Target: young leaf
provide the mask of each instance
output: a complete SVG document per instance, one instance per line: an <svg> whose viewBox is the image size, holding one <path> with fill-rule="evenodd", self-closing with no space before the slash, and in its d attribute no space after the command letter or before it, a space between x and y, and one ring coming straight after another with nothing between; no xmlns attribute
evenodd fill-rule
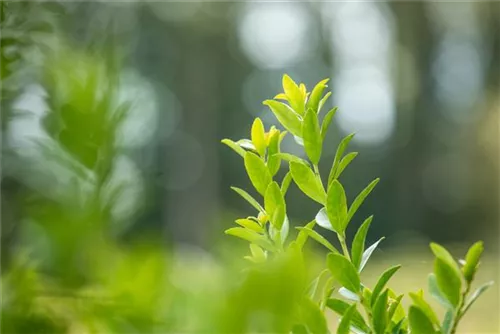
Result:
<svg viewBox="0 0 500 334"><path fill-rule="evenodd" d="M354 215L366 198L371 192L380 180L378 177L377 179L373 180L355 199L349 208L349 210L347 214L346 225L351 220Z"/></svg>
<svg viewBox="0 0 500 334"><path fill-rule="evenodd" d="M460 301L461 295L461 285L462 283L461 278L449 264L448 262L445 262L439 258L435 258L434 271L438 285L440 290L449 302L455 307L457 307Z"/></svg>
<svg viewBox="0 0 500 334"><path fill-rule="evenodd" d="M484 249L482 241L479 241L472 245L469 249L466 256L465 260L465 264L462 269L463 274L465 279L469 282L473 280L476 269L479 263L480 258Z"/></svg>
<svg viewBox="0 0 500 334"><path fill-rule="evenodd" d="M319 113L324 105L325 105L326 102L331 95L332 94L331 92L327 92L324 97L320 100L318 107L318 111L317 112Z"/></svg>
<svg viewBox="0 0 500 334"><path fill-rule="evenodd" d="M456 261L455 261L453 257L445 248L440 245L436 243L432 243L431 242L430 247L436 258L438 258L442 261L448 264L449 267L455 272L456 276L461 276L461 272Z"/></svg>
<svg viewBox="0 0 500 334"><path fill-rule="evenodd" d="M335 178L336 173L337 175L337 170L340 163L342 157L349 143L352 139L354 137L354 133L353 133L343 138L338 147L336 153L332 167L329 174L328 183L329 185Z"/></svg>
<svg viewBox="0 0 500 334"><path fill-rule="evenodd" d="M282 192L281 191L279 185L275 182L271 182L267 188L264 197L264 205L266 212L271 218L271 222L276 229L280 230L285 218L286 211L286 207Z"/></svg>
<svg viewBox="0 0 500 334"><path fill-rule="evenodd" d="M344 315L351 305L339 299L332 298L327 301L326 306L341 316ZM359 312L355 309L352 316L351 325L358 328L363 332L368 333L369 329L364 319Z"/></svg>
<svg viewBox="0 0 500 334"><path fill-rule="evenodd" d="M385 237L381 237L381 238L364 251L364 252L361 259L359 270L359 272L361 272L365 266L372 254L380 242L385 239Z"/></svg>
<svg viewBox="0 0 500 334"><path fill-rule="evenodd" d="M454 308L441 291L438 285L437 280L435 274L431 273L428 277L428 284L429 292L440 304L446 308Z"/></svg>
<svg viewBox="0 0 500 334"><path fill-rule="evenodd" d="M374 304L373 311L373 326L376 333L384 334L388 323L387 305L388 301L388 290L386 289L376 300ZM373 295L372 298L373 300Z"/></svg>
<svg viewBox="0 0 500 334"><path fill-rule="evenodd" d="M257 232L259 233L263 233L264 231L263 227L255 221L251 219L237 219L236 222L238 224L241 226Z"/></svg>
<svg viewBox="0 0 500 334"><path fill-rule="evenodd" d="M299 115L303 115L305 110L304 111L305 105L305 97L302 93L299 87L289 76L285 74L282 79L282 83L285 94L290 105Z"/></svg>
<svg viewBox="0 0 500 334"><path fill-rule="evenodd" d="M327 230L334 231L330 222L327 215L326 208L322 208L317 214L315 217L316 221L320 227L327 229Z"/></svg>
<svg viewBox="0 0 500 334"><path fill-rule="evenodd" d="M263 160L253 153L249 152L246 152L244 160L245 167L249 178L257 191L263 196L268 186L272 181L272 177L269 170L265 164Z"/></svg>
<svg viewBox="0 0 500 334"><path fill-rule="evenodd" d="M365 242L367 233L373 218L372 215L365 220L356 233L352 245L351 256L352 262L357 269L359 270L362 258L363 253L365 248Z"/></svg>
<svg viewBox="0 0 500 334"><path fill-rule="evenodd" d="M308 109L305 115L302 127L302 136L306 153L311 162L315 165L317 165L319 161L321 156L322 146L322 139L319 126L317 115L312 109Z"/></svg>
<svg viewBox="0 0 500 334"><path fill-rule="evenodd" d="M319 103L323 94L324 89L328 86L326 84L329 80L330 79L325 79L321 81L313 88L313 89L309 98L307 102L306 108L308 109L312 109L313 111L317 113L318 111Z"/></svg>
<svg viewBox="0 0 500 334"><path fill-rule="evenodd" d="M251 139L254 146L256 150L260 156L264 156L266 148L265 130L261 119L257 117L254 121L251 130Z"/></svg>
<svg viewBox="0 0 500 334"><path fill-rule="evenodd" d="M416 306L423 312L424 312L427 317L431 322L437 326L440 326L439 321L434 311L431 306L427 303L423 297L423 292L421 289L419 293L414 293L410 292L409 295L415 305Z"/></svg>
<svg viewBox="0 0 500 334"><path fill-rule="evenodd" d="M235 143L237 144L241 147L245 149L255 151L256 153L256 149L252 141L247 139L242 139L240 140L239 140Z"/></svg>
<svg viewBox="0 0 500 334"><path fill-rule="evenodd" d="M279 171L281 163L281 158L276 154L280 153L280 132L276 130L270 136L269 140L268 151L267 166L272 176L273 176Z"/></svg>
<svg viewBox="0 0 500 334"><path fill-rule="evenodd" d="M332 275L341 285L347 289L357 293L361 291L361 287L360 280L358 273L352 264L343 256L339 254L330 253L327 257L327 265Z"/></svg>
<svg viewBox="0 0 500 334"><path fill-rule="evenodd" d="M246 152L242 147L233 141L229 139L223 139L221 142L226 145L232 149L241 156L244 157L244 156Z"/></svg>
<svg viewBox="0 0 500 334"><path fill-rule="evenodd" d="M328 190L327 197L326 209L328 217L333 229L334 230L341 235L345 235L344 234L347 224L346 225L347 208L347 202L345 192L343 187L338 181L334 180L330 186Z"/></svg>
<svg viewBox="0 0 500 334"><path fill-rule="evenodd" d="M450 309L445 313L444 317L443 322L441 326L441 333L438 334L451 334L452 327L453 325L454 313L452 309Z"/></svg>
<svg viewBox="0 0 500 334"><path fill-rule="evenodd" d="M275 247L262 235L254 231L244 228L238 227L230 228L224 232L229 235L235 236L248 241L268 250L273 251L275 250Z"/></svg>
<svg viewBox="0 0 500 334"><path fill-rule="evenodd" d="M371 304L373 306L379 295L382 291L387 283L390 279L401 267L401 265L396 265L386 270L380 277L372 293Z"/></svg>
<svg viewBox="0 0 500 334"><path fill-rule="evenodd" d="M291 109L288 105L277 101L271 100L264 101L264 105L269 106L271 110L274 114L278 120L288 131L297 136L301 136L302 125L301 121L295 111Z"/></svg>
<svg viewBox="0 0 500 334"><path fill-rule="evenodd" d="M288 188L292 180L292 176L290 172L287 172L287 173L283 179L282 182L281 187L281 191L283 194L284 197L287 192Z"/></svg>
<svg viewBox="0 0 500 334"><path fill-rule="evenodd" d="M264 250L260 247L255 244L250 244L250 248L252 256L252 261L258 263L264 262L266 259L266 254Z"/></svg>
<svg viewBox="0 0 500 334"><path fill-rule="evenodd" d="M338 179L347 166L351 163L358 154L358 152L351 152L344 156L340 162L340 163L336 172L335 179Z"/></svg>
<svg viewBox="0 0 500 334"><path fill-rule="evenodd" d="M319 286L319 283L324 279L322 278L327 276L329 272L328 269L325 269L320 272L320 273L310 284L307 290L307 294L313 301L315 297Z"/></svg>
<svg viewBox="0 0 500 334"><path fill-rule="evenodd" d="M360 301L360 297L355 293L343 287L342 286L339 290L339 294L347 299L353 301L358 302Z"/></svg>
<svg viewBox="0 0 500 334"><path fill-rule="evenodd" d="M463 313L466 313L468 310L472 305L480 296L483 293L490 287L495 283L492 281L486 283L481 286L476 290L475 291L466 302L464 306Z"/></svg>
<svg viewBox="0 0 500 334"><path fill-rule="evenodd" d="M231 187L231 189L235 191L237 193L248 202L256 209L260 212L264 213L265 211L261 205L249 194L244 190L236 187Z"/></svg>
<svg viewBox="0 0 500 334"><path fill-rule="evenodd" d="M434 334L435 330L431 321L422 310L421 310L416 306L412 305L409 309L408 319L411 331L412 334Z"/></svg>
<svg viewBox="0 0 500 334"><path fill-rule="evenodd" d="M327 134L328 130L333 118L339 108L335 107L329 111L328 112L323 119L321 129L321 135L323 142Z"/></svg>
<svg viewBox="0 0 500 334"><path fill-rule="evenodd" d="M275 156L289 162L295 162L303 164L307 166L309 166L308 162L294 155L287 153L276 153Z"/></svg>
<svg viewBox="0 0 500 334"><path fill-rule="evenodd" d="M337 330L337 334L349 334L350 332L350 326L353 315L356 308L356 304L353 304L346 310L340 322Z"/></svg>
<svg viewBox="0 0 500 334"><path fill-rule="evenodd" d="M388 321L390 324L395 315L398 310L399 308L400 310L401 301L404 295L399 295L391 302L390 303L387 314L388 314L387 319L388 317Z"/></svg>
<svg viewBox="0 0 500 334"><path fill-rule="evenodd" d="M311 300L309 298L305 297L302 303L301 312L302 320L306 325L310 333L328 333L328 329L326 320L324 315L318 305Z"/></svg>
<svg viewBox="0 0 500 334"><path fill-rule="evenodd" d="M313 239L324 246L332 252L335 253L339 253L339 251L327 240L317 232L309 228L305 227L295 227L300 231L304 231Z"/></svg>
<svg viewBox="0 0 500 334"><path fill-rule="evenodd" d="M297 162L290 162L290 169L293 179L301 191L309 197L319 203L324 205L326 201L326 194L324 189L321 183L321 181L309 167Z"/></svg>

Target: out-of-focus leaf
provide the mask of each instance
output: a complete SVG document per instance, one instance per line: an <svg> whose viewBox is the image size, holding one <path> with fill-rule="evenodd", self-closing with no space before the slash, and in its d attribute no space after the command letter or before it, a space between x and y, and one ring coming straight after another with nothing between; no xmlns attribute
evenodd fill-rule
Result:
<svg viewBox="0 0 500 334"><path fill-rule="evenodd" d="M451 334L452 326L453 325L454 311L451 309L450 309L445 313L444 317L443 322L441 326L441 333L438 334Z"/></svg>
<svg viewBox="0 0 500 334"><path fill-rule="evenodd" d="M257 191L263 196L268 186L272 181L272 177L269 170L265 164L263 160L253 153L251 152L246 152L244 160L245 167L250 180L254 186Z"/></svg>
<svg viewBox="0 0 500 334"><path fill-rule="evenodd" d="M345 235L344 234L346 227L347 205L347 201L345 192L343 187L338 181L334 180L331 184L328 190L327 197L326 210L328 217L333 229L341 235Z"/></svg>
<svg viewBox="0 0 500 334"><path fill-rule="evenodd" d="M307 231L300 231L296 239L296 244L298 249L302 249L305 243L309 237L309 233L308 235ZM307 228L312 230L316 224L316 222L317 221L313 220L312 221L305 225L304 228Z"/></svg>
<svg viewBox="0 0 500 334"><path fill-rule="evenodd" d="M234 227L236 228L231 228L225 231L226 234L234 236L245 240L255 244L267 250L274 251L275 247L262 235L254 231L245 228L239 227Z"/></svg>
<svg viewBox="0 0 500 334"><path fill-rule="evenodd" d="M306 297L303 301L301 305L301 313L303 322L305 323L310 333L328 333L328 329L327 324L325 317L323 313L320 309L319 306L310 299Z"/></svg>
<svg viewBox="0 0 500 334"><path fill-rule="evenodd" d="M373 218L372 215L365 220L356 233L352 243L351 256L352 262L356 268L360 271L360 266L365 247L365 242L367 233Z"/></svg>
<svg viewBox="0 0 500 334"><path fill-rule="evenodd" d="M409 309L408 317L410 329L412 334L434 334L435 330L431 321L422 310L416 306L412 305Z"/></svg>
<svg viewBox="0 0 500 334"><path fill-rule="evenodd" d="M463 313L467 312L468 310L472 305L481 295L483 293L490 287L494 284L493 280L482 285L476 290L474 292L465 303Z"/></svg>
<svg viewBox="0 0 500 334"><path fill-rule="evenodd" d="M447 299L441 291L438 285L438 283L435 274L430 273L428 277L428 284L429 292L440 304L446 308L453 308L453 306Z"/></svg>
<svg viewBox="0 0 500 334"><path fill-rule="evenodd" d="M318 164L321 156L322 146L322 139L319 125L317 115L312 109L308 109L305 115L302 127L302 136L306 153L311 162L315 165Z"/></svg>
<svg viewBox="0 0 500 334"><path fill-rule="evenodd" d="M436 258L438 258L442 261L448 264L449 267L454 271L456 276L461 276L461 272L456 261L454 259L452 255L442 246L436 243L432 243L431 242L430 247Z"/></svg>
<svg viewBox="0 0 500 334"><path fill-rule="evenodd" d="M352 263L343 256L339 254L331 253L327 257L327 265L332 275L343 287L356 293L360 292L361 287L360 280L358 273L352 264Z"/></svg>
<svg viewBox="0 0 500 334"><path fill-rule="evenodd" d="M321 181L309 167L303 164L295 162L290 162L290 170L294 181L302 192L312 199L319 203L324 205L326 200L326 194L324 189L321 183Z"/></svg>
<svg viewBox="0 0 500 334"><path fill-rule="evenodd" d="M423 297L423 292L421 289L418 293L414 293L410 292L409 295L413 302L421 311L425 313L427 317L431 322L437 326L440 326L439 321L434 311L431 306L427 303Z"/></svg>

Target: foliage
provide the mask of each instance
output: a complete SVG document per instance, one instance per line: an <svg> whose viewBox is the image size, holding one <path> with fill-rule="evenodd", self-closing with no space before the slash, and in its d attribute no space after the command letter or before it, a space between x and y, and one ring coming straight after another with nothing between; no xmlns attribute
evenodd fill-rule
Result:
<svg viewBox="0 0 500 334"><path fill-rule="evenodd" d="M242 189L233 188L258 211L254 215L235 221L241 226L225 230L227 234L249 241L251 253L245 257L257 266L292 253L296 261L294 273L287 278L300 276L308 261L304 257L303 248L309 237L330 251L326 258L326 268L309 284L310 288L301 291L302 297L287 300L296 304L285 307L295 309L293 322L284 330L295 333L328 333L324 309L329 308L342 317L336 333L348 333L401 334L405 333L422 334L438 333L445 334L455 334L460 320L474 302L492 283L484 284L470 296L470 291L483 249L482 241L474 244L469 250L464 260L458 263L444 247L434 243L430 245L435 257L434 272L429 277L429 291L446 309L446 315L442 321L437 318L436 313L425 299L422 290L408 294L413 302L407 313L401 304L403 295L395 292L387 284L400 268L399 264L384 270L373 289L362 283L360 273L383 238L366 248L365 241L373 216L367 218L357 231L349 249L346 237L346 232L357 211L380 180L374 179L356 196L352 203L348 203L345 189L339 179L345 169L357 157L357 152L345 153L354 134L348 135L340 142L327 180L323 179L318 166L321 158L323 142L337 108L328 111L321 122L319 116L330 94L323 95L328 80L321 81L309 93L303 83L297 84L287 75L283 75L283 91L273 99L264 101L286 131L282 131L273 126L266 132L261 120L257 117L252 125L251 138L234 141L227 139L222 141L242 157L247 174L261 201ZM321 205L316 216L307 226L297 227L299 231L294 239L289 238L290 222L287 213L286 192L292 180L307 197ZM294 155L280 152L280 143L289 131L296 142L303 147L308 161ZM320 228L335 232L342 249L337 249L315 229L316 225ZM275 179L282 160L288 164L289 170L281 182ZM336 288L341 298L333 298L332 293ZM295 296L296 291L289 291Z"/></svg>

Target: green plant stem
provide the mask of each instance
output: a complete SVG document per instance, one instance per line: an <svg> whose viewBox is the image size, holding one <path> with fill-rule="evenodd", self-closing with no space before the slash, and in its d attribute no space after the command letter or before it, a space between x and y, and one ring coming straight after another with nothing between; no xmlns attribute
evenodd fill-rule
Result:
<svg viewBox="0 0 500 334"><path fill-rule="evenodd" d="M345 237L338 234L338 238L342 248L344 256L350 261L351 261L351 259L347 245L345 241Z"/></svg>
<svg viewBox="0 0 500 334"><path fill-rule="evenodd" d="M457 307L454 317L453 324L450 331L450 334L455 334L457 330L459 322L464 314L463 309L465 302L465 300L469 293L470 292L471 284L470 282L467 282L465 290L463 291L459 305Z"/></svg>

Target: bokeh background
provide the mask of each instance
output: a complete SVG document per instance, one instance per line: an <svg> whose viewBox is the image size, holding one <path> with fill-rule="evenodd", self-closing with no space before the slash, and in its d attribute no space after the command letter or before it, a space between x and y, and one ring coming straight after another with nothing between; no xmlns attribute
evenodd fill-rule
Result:
<svg viewBox="0 0 500 334"><path fill-rule="evenodd" d="M219 327L190 319L189 312L221 291L220 263L245 254L244 243L222 235L237 217L249 215L249 206L229 189L230 185L251 189L240 159L219 140L248 138L253 117L261 117L267 128L277 122L261 101L281 92L281 78L284 72L310 87L328 76L333 94L329 104L339 106L319 170L327 174L340 138L356 131L351 149L361 153L342 178L350 199L375 177L382 178L374 194L360 210L359 217L375 214L375 221L367 239L387 236L371 270L378 273L387 262L401 261L406 267L397 281L402 290L414 289L421 285L432 266L426 246L430 240L442 243L462 255L468 244L481 238L487 244L482 277L499 281L498 251L499 227L500 2L360 2L90 2L1 2L1 65L2 189L1 236L3 284L2 325L6 333L24 333L46 327L48 332L121 332L187 328L195 332ZM497 287L465 321L464 333L499 333L499 307ZM319 208L292 187L287 198L292 226L302 225L313 217ZM91 294L111 290L125 294L123 310ZM300 146L287 137L283 150L296 154L303 154ZM213 289L199 287L198 277L206 277Z"/></svg>

